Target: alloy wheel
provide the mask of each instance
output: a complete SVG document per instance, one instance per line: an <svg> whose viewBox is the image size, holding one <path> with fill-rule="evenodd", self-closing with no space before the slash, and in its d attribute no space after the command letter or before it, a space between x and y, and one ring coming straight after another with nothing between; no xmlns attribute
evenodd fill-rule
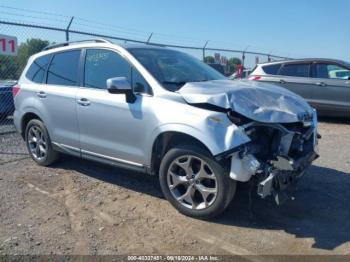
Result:
<svg viewBox="0 0 350 262"><path fill-rule="evenodd" d="M167 174L167 183L173 197L182 205L191 209L204 209L210 207L214 202L216 198L218 190L217 185L216 176L207 162L197 156L191 155L186 155L176 158L170 165Z"/></svg>
<svg viewBox="0 0 350 262"><path fill-rule="evenodd" d="M28 145L30 152L35 159L40 161L46 157L47 153L47 142L44 134L40 127L36 125L33 125L28 131Z"/></svg>

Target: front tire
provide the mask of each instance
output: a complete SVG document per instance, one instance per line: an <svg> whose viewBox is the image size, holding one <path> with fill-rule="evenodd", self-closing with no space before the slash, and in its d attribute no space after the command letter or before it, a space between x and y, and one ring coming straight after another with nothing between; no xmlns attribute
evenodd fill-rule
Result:
<svg viewBox="0 0 350 262"><path fill-rule="evenodd" d="M55 162L58 158L58 152L53 149L51 141L47 130L43 122L37 119L32 119L34 120L30 120L26 127L25 134L25 139L28 151L32 159L38 164L42 166L48 166Z"/></svg>
<svg viewBox="0 0 350 262"><path fill-rule="evenodd" d="M169 202L181 213L191 217L206 219L212 218L222 213L227 207L231 201L235 193L236 186L236 182L230 178L224 167L214 160L210 153L197 146L179 146L169 150L161 161L159 178L161 187L164 195Z"/></svg>

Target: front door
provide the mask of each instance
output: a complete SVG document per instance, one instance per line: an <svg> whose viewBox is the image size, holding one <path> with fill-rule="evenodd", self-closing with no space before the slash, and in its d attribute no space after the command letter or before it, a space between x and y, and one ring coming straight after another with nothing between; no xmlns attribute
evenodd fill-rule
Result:
<svg viewBox="0 0 350 262"><path fill-rule="evenodd" d="M135 101L127 102L125 94L112 94L108 92L106 84L107 79L115 77L126 77L132 86L136 78L138 79L136 86L148 86L145 80L130 65L123 57L114 51L105 49L87 49L85 56L85 67L83 79L83 85L78 92L77 97L78 112L80 136L80 141L83 157L91 157L139 166L144 163L145 155L143 143L145 143L144 131L149 121L148 104L152 103L152 96L147 95L147 88L144 88L145 93L135 95Z"/></svg>
<svg viewBox="0 0 350 262"><path fill-rule="evenodd" d="M318 62L313 65L313 76L312 80L315 87L315 91L313 95L313 102L316 108L321 111L328 112L333 112L334 114L341 113L350 113L350 69L344 67L333 63Z"/></svg>

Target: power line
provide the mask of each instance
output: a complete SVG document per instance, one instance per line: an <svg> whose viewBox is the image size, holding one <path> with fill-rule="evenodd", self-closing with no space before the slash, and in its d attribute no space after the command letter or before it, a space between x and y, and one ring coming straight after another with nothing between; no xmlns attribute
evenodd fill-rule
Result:
<svg viewBox="0 0 350 262"><path fill-rule="evenodd" d="M74 22L73 25L75 27L79 26L93 28L104 29L102 30L110 32L111 30L125 33L130 35L131 33L128 31L119 29L119 28L106 27L100 26L92 26L88 24ZM133 33L131 34L138 35L144 37L148 36L147 35L147 33Z"/></svg>
<svg viewBox="0 0 350 262"><path fill-rule="evenodd" d="M96 25L101 25L107 27L114 28L119 28L124 30L136 32L140 33L144 33L148 35L150 34L150 32L140 31L142 30L132 28L128 28L114 25L103 23L96 21L79 17L76 17L76 20L79 20L84 21L91 24Z"/></svg>
<svg viewBox="0 0 350 262"><path fill-rule="evenodd" d="M15 13L3 11L0 11L0 13L7 15L17 16L29 18L44 20L53 21L62 22L67 23L69 21L67 20L58 19L52 18L47 18L35 16L26 15L22 14Z"/></svg>
<svg viewBox="0 0 350 262"><path fill-rule="evenodd" d="M70 18L70 16L54 13L39 11L28 9L18 8L9 6L1 5L0 6L2 8L11 9L21 11L23 11L35 13L46 15L50 15L51 17L51 15L63 17Z"/></svg>
<svg viewBox="0 0 350 262"><path fill-rule="evenodd" d="M37 28L41 28L45 29L48 28L50 30L54 29L52 28L59 29L58 31L62 31L65 29L61 28L57 28L57 25L52 24L48 23L45 23L45 25L39 24L35 22L26 20L22 20L10 19L6 18L2 20L3 24L9 23L10 24L32 25L37 26Z"/></svg>

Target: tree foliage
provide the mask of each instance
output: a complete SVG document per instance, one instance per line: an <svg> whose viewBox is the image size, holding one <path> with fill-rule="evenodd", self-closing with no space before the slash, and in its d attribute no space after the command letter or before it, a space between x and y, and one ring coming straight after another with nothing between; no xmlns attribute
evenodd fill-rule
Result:
<svg viewBox="0 0 350 262"><path fill-rule="evenodd" d="M243 64L240 58L235 57L231 57L228 61L227 67L227 71L233 73L231 72L235 72L237 69L237 65ZM213 56L207 56L204 58L204 62L207 63L215 63L215 60Z"/></svg>
<svg viewBox="0 0 350 262"><path fill-rule="evenodd" d="M27 41L20 44L18 51L17 56L0 56L0 79L10 79L17 80L20 76L26 64L29 57L39 52L46 46L50 43L44 40L32 38L27 40Z"/></svg>
<svg viewBox="0 0 350 262"><path fill-rule="evenodd" d="M207 56L204 58L204 62L208 64L209 63L214 63L215 61L214 57L212 56Z"/></svg>
<svg viewBox="0 0 350 262"><path fill-rule="evenodd" d="M229 71L231 72L235 72L237 67L237 65L241 65L242 63L241 59L236 57L233 57L229 59L228 62Z"/></svg>

